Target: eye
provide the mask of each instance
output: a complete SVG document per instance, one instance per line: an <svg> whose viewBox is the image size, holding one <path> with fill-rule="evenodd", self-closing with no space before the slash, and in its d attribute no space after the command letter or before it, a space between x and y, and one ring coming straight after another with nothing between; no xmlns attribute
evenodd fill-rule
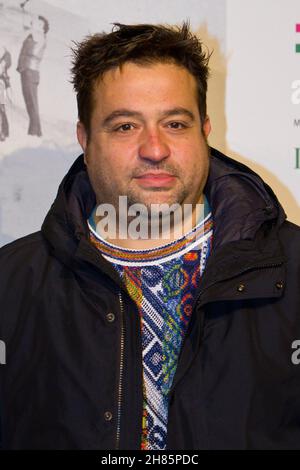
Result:
<svg viewBox="0 0 300 470"><path fill-rule="evenodd" d="M125 123L121 125L120 125L114 129L114 131L119 132L127 132L133 129L134 128L133 124L129 123Z"/></svg>
<svg viewBox="0 0 300 470"><path fill-rule="evenodd" d="M172 129L183 129L187 127L186 125L180 122L175 121L173 122L168 123L168 126Z"/></svg>

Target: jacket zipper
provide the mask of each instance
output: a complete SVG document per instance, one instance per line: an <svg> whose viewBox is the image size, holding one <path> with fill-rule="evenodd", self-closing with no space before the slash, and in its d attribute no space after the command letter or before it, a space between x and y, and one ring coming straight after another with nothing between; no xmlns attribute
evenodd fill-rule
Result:
<svg viewBox="0 0 300 470"><path fill-rule="evenodd" d="M122 294L119 290L118 297L119 295L120 315L121 325L120 348L120 362L119 377L118 394L117 417L117 421L116 444L116 448L118 451L120 444L120 435L121 415L122 395L123 395L122 391L123 383L124 361L124 345L125 341L124 336L125 338L124 317L124 306Z"/></svg>

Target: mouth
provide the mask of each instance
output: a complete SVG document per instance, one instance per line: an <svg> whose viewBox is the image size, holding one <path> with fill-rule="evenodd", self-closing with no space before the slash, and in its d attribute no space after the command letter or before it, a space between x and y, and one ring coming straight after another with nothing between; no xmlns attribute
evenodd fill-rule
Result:
<svg viewBox="0 0 300 470"><path fill-rule="evenodd" d="M167 173L146 173L134 178L138 181L140 185L148 187L156 187L167 186L171 185L174 181L176 177L174 175Z"/></svg>

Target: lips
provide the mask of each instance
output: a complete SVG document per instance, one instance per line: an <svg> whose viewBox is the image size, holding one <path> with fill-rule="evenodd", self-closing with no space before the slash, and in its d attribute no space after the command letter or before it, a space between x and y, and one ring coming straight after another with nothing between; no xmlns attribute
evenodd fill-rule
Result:
<svg viewBox="0 0 300 470"><path fill-rule="evenodd" d="M173 183L175 179L175 176L167 173L147 173L136 177L136 178L139 183L144 186L153 186L157 187L162 186L167 186Z"/></svg>

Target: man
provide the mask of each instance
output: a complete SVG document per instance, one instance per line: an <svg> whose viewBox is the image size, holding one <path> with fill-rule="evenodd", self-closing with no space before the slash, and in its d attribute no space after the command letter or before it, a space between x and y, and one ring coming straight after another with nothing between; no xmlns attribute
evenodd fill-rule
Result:
<svg viewBox="0 0 300 470"><path fill-rule="evenodd" d="M40 64L42 60L47 43L46 38L49 28L49 24L46 18L40 15L32 19L31 30L30 34L24 39L18 60L17 70L21 76L21 81L22 91L29 119L28 135L41 137L42 133L40 120L38 98L38 87L40 80Z"/></svg>
<svg viewBox="0 0 300 470"><path fill-rule="evenodd" d="M187 23L180 28L145 25L128 26L117 24L111 33L91 36L76 46L72 71L77 98L79 118L77 136L83 151L61 183L57 196L39 232L5 246L0 252L0 339L6 344L6 364L1 366L0 410L3 447L7 449L251 449L258 448L279 449L300 447L300 369L297 365L297 341L300 337L299 228L286 220L284 212L273 192L252 170L209 147L207 141L211 126L206 110L208 60L197 37L190 32ZM170 231L163 227L168 208L176 204L177 209L191 207L187 217L191 229L180 232L180 220L171 215ZM111 230L104 230L104 215L113 206L118 220ZM135 221L133 207L142 211L139 230L129 230ZM120 197L126 197L128 214L121 213ZM153 223L162 237L148 236ZM164 205L162 211L148 212L157 205Z"/></svg>
<svg viewBox="0 0 300 470"><path fill-rule="evenodd" d="M11 55L9 51L3 46L0 50L0 141L4 141L9 135L9 124L6 112L6 104L9 98L11 101L10 84L10 79L7 71L11 66Z"/></svg>

